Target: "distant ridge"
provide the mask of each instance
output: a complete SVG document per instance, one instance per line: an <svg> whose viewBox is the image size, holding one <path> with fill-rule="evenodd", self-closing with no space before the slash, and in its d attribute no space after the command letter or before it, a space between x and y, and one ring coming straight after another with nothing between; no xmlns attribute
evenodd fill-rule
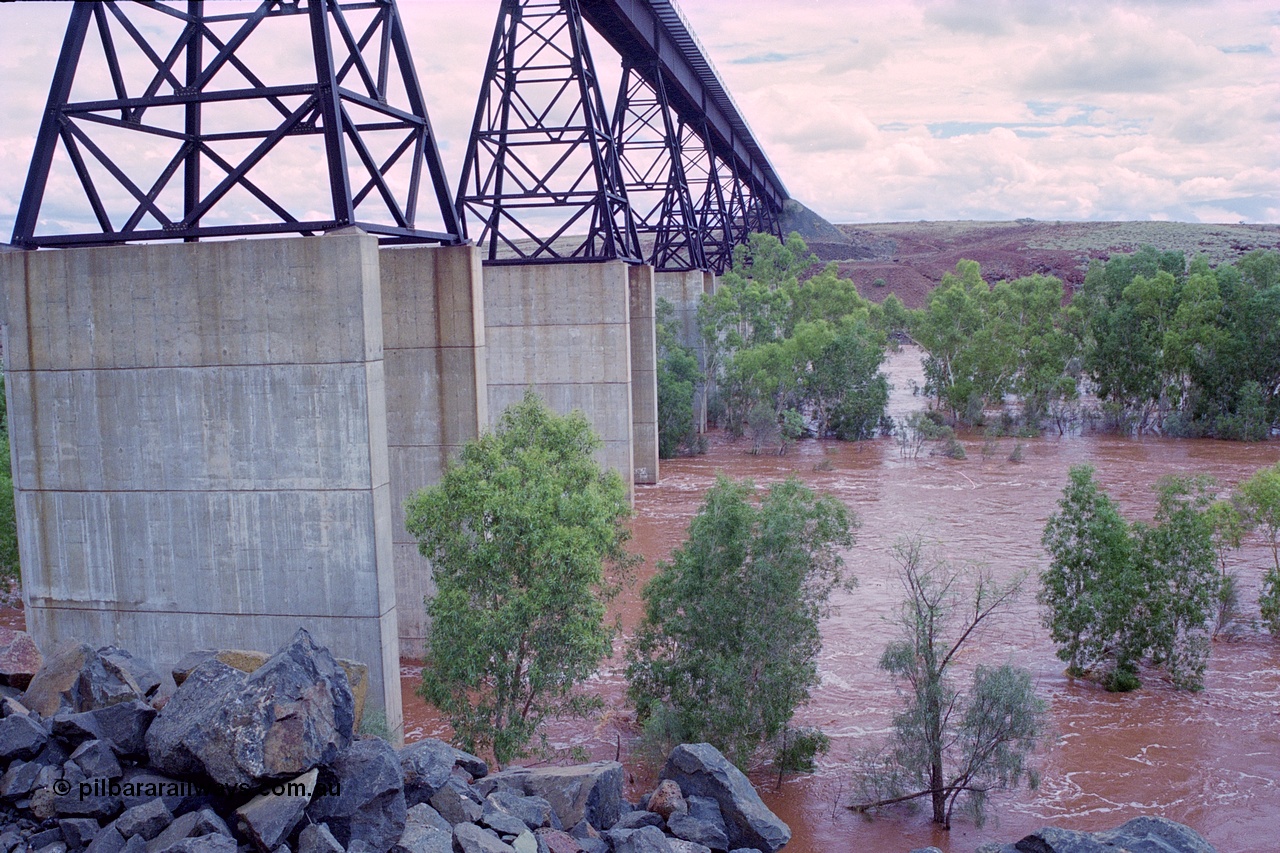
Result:
<svg viewBox="0 0 1280 853"><path fill-rule="evenodd" d="M1091 260L1104 260L1116 254L1130 253L1146 245L1183 252L1189 256L1204 253L1213 265L1233 261L1255 249L1280 250L1280 224L1210 224L1163 222L1059 222L1024 219L1006 222L952 221L851 224L836 225L844 240L810 239L810 246L823 262L837 262L842 276L852 278L863 295L878 302L893 292L909 307L921 307L927 294L960 259L978 260L985 278L991 282L1034 274L1052 275L1063 280L1069 291L1082 282Z"/></svg>

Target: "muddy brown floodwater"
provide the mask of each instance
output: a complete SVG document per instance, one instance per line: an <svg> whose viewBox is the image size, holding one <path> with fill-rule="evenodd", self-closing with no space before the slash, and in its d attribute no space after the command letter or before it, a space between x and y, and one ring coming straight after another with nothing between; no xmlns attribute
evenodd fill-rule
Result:
<svg viewBox="0 0 1280 853"><path fill-rule="evenodd" d="M958 853L990 840L1012 841L1045 824L1099 831L1141 814L1160 814L1195 827L1223 852L1280 850L1280 643L1257 631L1214 645L1202 694L1176 691L1157 674L1148 674L1140 691L1120 696L1066 677L1036 611L1033 576L1018 603L983 634L965 663L1010 661L1030 669L1051 709L1053 733L1034 761L1043 775L1038 790L995 797L983 829L959 818L950 833L933 829L925 812L890 811L870 820L849 812L851 756L886 735L899 697L877 665L901 591L890 552L901 536L919 534L935 541L948 560L982 562L1003 580L1046 565L1040 537L1074 463L1090 462L1128 519L1151 518L1154 481L1170 473L1208 473L1229 487L1280 458L1280 445L1091 436L1024 440L1024 462L1007 461L1015 440L1001 438L984 456L981 436L964 440L968 459L903 458L892 440L851 443L803 441L788 456L750 456L741 444L714 435L707 456L663 462L661 484L638 489L633 545L647 560L617 606L626 636L640 619L639 587L678 543L716 473L753 478L759 488L791 475L842 499L862 521L856 545L843 556L860 584L837 600L838 612L824 624L819 684L796 722L823 728L834 742L816 774L785 779L780 788L766 771L753 777L767 803L791 826L796 853L840 851L902 851L931 844ZM634 775L629 784L633 797L653 783L653 766L640 754L617 655L589 685L609 706L603 719L555 724L550 733L553 746L579 747L596 759L619 755ZM897 416L923 406L910 392L910 379L919 380L919 354L908 349L892 357L887 370L896 388L890 409ZM1256 617L1257 587L1271 555L1256 537L1234 556L1246 601ZM411 693L418 670L406 660L405 679L409 739L448 731Z"/></svg>
<svg viewBox="0 0 1280 853"><path fill-rule="evenodd" d="M949 833L933 829L925 812L888 812L870 821L849 812L851 756L887 735L899 696L877 665L901 593L891 552L900 537L919 534L935 541L948 560L982 562L1001 580L1044 567L1041 530L1060 495L1071 465L1090 462L1128 519L1151 518L1154 481L1169 473L1208 473L1229 487L1280 458L1278 442L1249 445L1214 441L1081 437L1024 439L1024 462L1007 461L1015 440L1002 438L984 454L982 437L965 439L967 459L903 458L891 439L851 444L804 440L787 457L748 455L745 445L714 436L707 456L664 462L660 485L638 488L633 547L646 558L632 586L615 603L623 628L619 651L640 617L639 588L677 544L717 472L754 479L758 488L792 475L843 500L862 521L857 544L843 556L860 584L837 599L838 612L824 624L819 684L796 723L822 727L834 744L815 774L786 779L781 785L765 770L753 777L767 803L792 827L794 852L875 851L897 853L932 844L949 853L967 853L986 840L1012 841L1045 824L1085 830L1107 829L1140 814L1159 814L1194 826L1224 853L1280 851L1280 643L1255 630L1214 645L1202 694L1179 692L1151 673L1139 692L1119 696L1066 677L1038 617L1032 577L1018 603L982 635L965 663L1010 661L1030 669L1051 709L1053 733L1034 761L1043 775L1039 789L994 798L984 828L959 818ZM587 685L606 700L607 711L597 720L556 722L548 730L553 748L578 748L594 759L619 757L629 770L628 793L632 798L653 786L655 767L638 747L633 716L627 707L619 653ZM448 735L447 726L412 693L420 668L408 658L402 662L407 740ZM908 349L892 357L887 370L895 387L890 413L899 416L923 405L910 394L910 380L919 381L919 354ZM1254 537L1233 558L1248 606L1256 617L1257 590L1271 553ZM21 625L21 611L7 611L6 624Z"/></svg>

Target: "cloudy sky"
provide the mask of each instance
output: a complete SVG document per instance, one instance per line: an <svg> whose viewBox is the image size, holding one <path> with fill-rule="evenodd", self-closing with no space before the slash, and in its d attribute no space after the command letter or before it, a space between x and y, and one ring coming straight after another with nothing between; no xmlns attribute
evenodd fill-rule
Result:
<svg viewBox="0 0 1280 853"><path fill-rule="evenodd" d="M1097 2L1004 0L683 0L681 7L793 196L836 222L948 219L1176 220L1214 222L1280 222L1280 5L1272 0ZM451 183L456 186L498 0L401 0L400 4ZM69 3L0 3L0 158L0 235L9 235ZM594 55L611 104L618 59L597 39Z"/></svg>

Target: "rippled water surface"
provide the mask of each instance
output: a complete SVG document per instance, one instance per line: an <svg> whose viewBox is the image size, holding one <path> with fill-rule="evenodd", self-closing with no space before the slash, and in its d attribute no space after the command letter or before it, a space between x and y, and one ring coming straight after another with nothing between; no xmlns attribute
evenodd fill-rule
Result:
<svg viewBox="0 0 1280 853"><path fill-rule="evenodd" d="M995 799L984 829L959 819L950 833L933 830L925 813L892 812L870 821L847 811L850 757L886 733L899 696L875 663L893 629L889 621L901 597L891 548L904 535L921 534L938 542L944 555L955 562L982 561L999 579L1039 570L1047 561L1039 543L1043 526L1059 498L1070 466L1089 461L1128 519L1149 518L1154 508L1152 484L1166 473L1209 473L1229 487L1280 457L1280 445L1103 437L1026 439L1023 463L1007 461L1015 440L1001 439L984 455L981 437L965 440L968 459L904 458L890 439L854 444L805 441L785 457L748 455L746 445L715 437L707 456L663 463L661 484L638 489L633 547L647 558L636 584L617 605L626 634L639 619L639 586L680 539L717 471L767 484L793 474L846 502L862 522L857 544L844 557L860 585L838 599L839 612L825 624L820 684L796 721L823 728L834 741L817 774L785 780L780 789L767 772L755 778L767 803L792 826L794 851L901 851L932 844L946 851L970 851L985 840L1013 841L1045 824L1088 830L1109 828L1140 814L1159 814L1193 825L1223 852L1280 850L1280 642L1250 631L1237 641L1215 643L1203 694L1177 692L1154 673L1137 693L1116 696L1064 676L1034 604L1034 576L1019 602L983 634L966 663L1012 661L1031 670L1051 710L1053 734L1036 760L1043 777L1040 787ZM616 659L590 685L610 706L603 720L553 725L554 745L583 747L594 759L620 757L638 776L630 783L633 796L652 784L652 771L633 750L635 733ZM1256 613L1256 588L1271 555L1256 538L1234 557L1248 605ZM409 738L446 732L444 725L411 694L418 670L407 660L404 671ZM918 356L908 350L891 361L895 415L921 406L907 389L919 370Z"/></svg>

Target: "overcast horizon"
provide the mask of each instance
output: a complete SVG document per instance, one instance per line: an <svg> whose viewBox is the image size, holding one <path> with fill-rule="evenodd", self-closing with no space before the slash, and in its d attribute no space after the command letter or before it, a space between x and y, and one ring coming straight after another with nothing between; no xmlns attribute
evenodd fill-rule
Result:
<svg viewBox="0 0 1280 853"><path fill-rule="evenodd" d="M1122 220L1277 223L1280 217L1280 8L1264 2L1022 2L866 2L810 0L785 5L761 0L683 0L681 7L792 196L834 223L961 219ZM450 184L455 190L498 6L497 0L401 0L400 6ZM9 237L68 12L68 3L0 4L0 62L7 84L0 92L0 149L9 167L0 176L0 240ZM619 75L617 56L597 37L591 45L607 103L612 104Z"/></svg>

